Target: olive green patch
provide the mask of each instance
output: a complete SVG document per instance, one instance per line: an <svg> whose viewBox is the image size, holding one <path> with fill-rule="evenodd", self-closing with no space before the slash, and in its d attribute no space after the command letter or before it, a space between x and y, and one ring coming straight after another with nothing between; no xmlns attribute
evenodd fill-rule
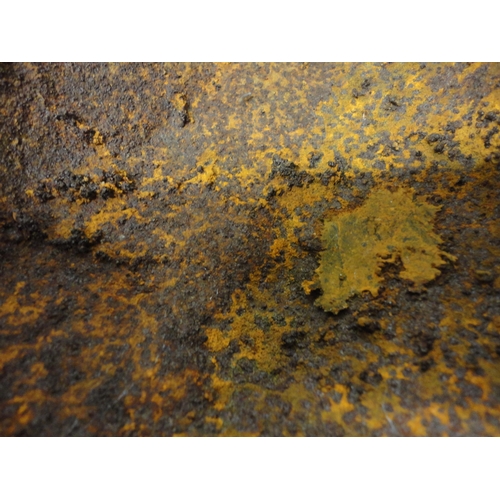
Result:
<svg viewBox="0 0 500 500"><path fill-rule="evenodd" d="M439 268L446 263L444 257L454 262L455 258L438 247L443 241L434 231L433 225L435 216L439 208L415 197L412 189L400 189L394 192L383 189L373 192L362 206L348 213L343 213L325 222L322 238L324 250L314 280L304 282L303 286L307 293L320 288L324 293L314 302L320 307L335 314L348 307L347 300L355 295L368 291L375 298L383 281L382 268L387 263L394 263L400 259L403 267L398 276L412 282L412 290L421 291L424 285L440 274Z"/></svg>

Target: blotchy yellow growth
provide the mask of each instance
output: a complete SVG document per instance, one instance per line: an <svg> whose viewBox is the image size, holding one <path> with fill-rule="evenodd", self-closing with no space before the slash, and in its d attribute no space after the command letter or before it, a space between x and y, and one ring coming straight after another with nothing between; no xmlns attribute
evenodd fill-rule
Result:
<svg viewBox="0 0 500 500"><path fill-rule="evenodd" d="M307 293L319 288L323 289L323 295L316 300L316 304L335 314L348 307L347 300L357 294L368 291L375 297L383 280L381 273L384 263L393 263L400 258L404 268L399 274L401 278L411 281L413 290L422 290L424 285L440 274L439 267L446 263L443 256L452 261L456 258L438 248L442 240L433 230L433 223L436 212L441 208L429 204L422 200L415 200L413 189L401 189L394 192L382 189L373 192L364 205L351 212L338 215L325 223L322 237L324 249L319 267L316 272L315 280L304 282L303 286Z"/></svg>

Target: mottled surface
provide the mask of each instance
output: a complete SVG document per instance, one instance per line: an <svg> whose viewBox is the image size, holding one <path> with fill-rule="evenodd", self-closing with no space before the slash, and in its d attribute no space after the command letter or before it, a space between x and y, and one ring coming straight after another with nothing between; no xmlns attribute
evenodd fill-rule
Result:
<svg viewBox="0 0 500 500"><path fill-rule="evenodd" d="M500 64L458 64L189 64L145 65L31 64L1 65L0 74L0 431L1 435L500 435ZM378 193L407 193L408 203L400 198L401 207L424 206L427 215L408 216L408 234L419 234L422 267L405 264L404 235L391 236L394 255L371 254L376 294L362 284L337 315L314 304L322 290L305 293L322 261L327 221L341 221L344 229L362 214L386 229L394 216L372 204ZM350 269L367 268L362 251L349 238Z"/></svg>

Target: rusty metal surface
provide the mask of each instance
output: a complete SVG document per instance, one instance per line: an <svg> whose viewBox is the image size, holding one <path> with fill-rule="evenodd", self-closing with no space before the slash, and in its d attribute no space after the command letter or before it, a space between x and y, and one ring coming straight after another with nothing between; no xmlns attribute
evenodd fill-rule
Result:
<svg viewBox="0 0 500 500"><path fill-rule="evenodd" d="M1 66L0 149L0 429L1 435L498 435L500 431L500 64L18 64Z"/></svg>

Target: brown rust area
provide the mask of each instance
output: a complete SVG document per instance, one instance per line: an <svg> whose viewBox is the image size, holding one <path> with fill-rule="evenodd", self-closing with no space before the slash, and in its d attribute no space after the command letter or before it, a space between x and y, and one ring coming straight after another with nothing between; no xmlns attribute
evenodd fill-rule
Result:
<svg viewBox="0 0 500 500"><path fill-rule="evenodd" d="M500 64L175 64L157 65L15 64L0 67L0 430L3 435L498 435L500 431L500 178ZM314 292L318 280L336 272L336 280ZM352 274L364 269L363 280L353 282ZM331 232L335 228L348 236L342 241ZM340 293L343 283L354 293Z"/></svg>

